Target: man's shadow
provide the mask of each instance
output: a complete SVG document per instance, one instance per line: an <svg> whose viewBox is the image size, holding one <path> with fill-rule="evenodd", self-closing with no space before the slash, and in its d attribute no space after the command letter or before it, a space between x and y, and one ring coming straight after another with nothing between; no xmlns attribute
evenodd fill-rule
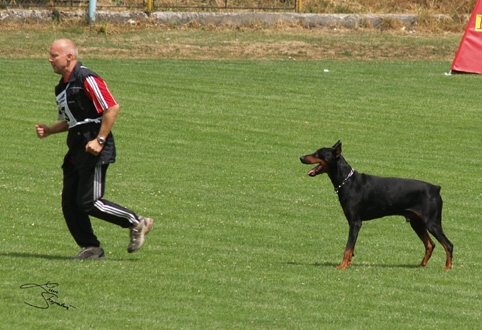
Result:
<svg viewBox="0 0 482 330"><path fill-rule="evenodd" d="M0 257L23 258L33 258L51 260L65 260L80 261L84 260L77 260L70 256L60 255L35 254L34 253L12 252L0 252ZM139 259L131 258L106 258L104 259L92 259L87 261L136 261Z"/></svg>

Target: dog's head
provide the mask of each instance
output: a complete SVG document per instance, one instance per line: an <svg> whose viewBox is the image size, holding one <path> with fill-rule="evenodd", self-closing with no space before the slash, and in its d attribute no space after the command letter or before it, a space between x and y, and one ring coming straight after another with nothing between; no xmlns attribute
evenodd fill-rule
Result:
<svg viewBox="0 0 482 330"><path fill-rule="evenodd" d="M319 149L314 153L300 157L301 162L304 164L319 164L308 172L308 175L313 177L319 174L328 173L329 175L330 168L330 164L334 164L339 158L341 154L342 148L342 144L340 140L332 147L327 147Z"/></svg>

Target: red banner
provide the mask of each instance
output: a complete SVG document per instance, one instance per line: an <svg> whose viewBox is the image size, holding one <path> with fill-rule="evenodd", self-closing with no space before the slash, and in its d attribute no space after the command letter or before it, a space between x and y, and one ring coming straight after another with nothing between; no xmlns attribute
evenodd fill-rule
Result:
<svg viewBox="0 0 482 330"><path fill-rule="evenodd" d="M451 69L453 73L462 72L482 74L482 0L478 0L473 11L455 57Z"/></svg>

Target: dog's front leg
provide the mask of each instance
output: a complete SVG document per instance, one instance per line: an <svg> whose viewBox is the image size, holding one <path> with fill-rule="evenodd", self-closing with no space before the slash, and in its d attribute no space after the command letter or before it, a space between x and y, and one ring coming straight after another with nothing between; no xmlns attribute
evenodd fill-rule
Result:
<svg viewBox="0 0 482 330"><path fill-rule="evenodd" d="M358 234L361 228L362 222L361 220L351 221L349 219L349 232L347 244L345 250L343 259L341 263L337 268L338 269L345 269L349 267L351 263L351 260L354 254L354 250Z"/></svg>

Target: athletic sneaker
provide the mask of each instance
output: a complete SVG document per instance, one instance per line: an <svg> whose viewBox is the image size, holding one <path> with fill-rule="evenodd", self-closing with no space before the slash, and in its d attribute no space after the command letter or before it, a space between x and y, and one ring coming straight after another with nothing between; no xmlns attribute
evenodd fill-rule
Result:
<svg viewBox="0 0 482 330"><path fill-rule="evenodd" d="M104 250L100 247L88 247L83 250L76 256L72 259L77 259L81 260L88 259L105 259Z"/></svg>
<svg viewBox="0 0 482 330"><path fill-rule="evenodd" d="M151 231L153 224L153 219L144 217L140 215L138 219L139 223L134 227L130 227L130 244L128 245L127 252L131 253L135 252L141 248L144 243L145 239L145 235L146 235Z"/></svg>

